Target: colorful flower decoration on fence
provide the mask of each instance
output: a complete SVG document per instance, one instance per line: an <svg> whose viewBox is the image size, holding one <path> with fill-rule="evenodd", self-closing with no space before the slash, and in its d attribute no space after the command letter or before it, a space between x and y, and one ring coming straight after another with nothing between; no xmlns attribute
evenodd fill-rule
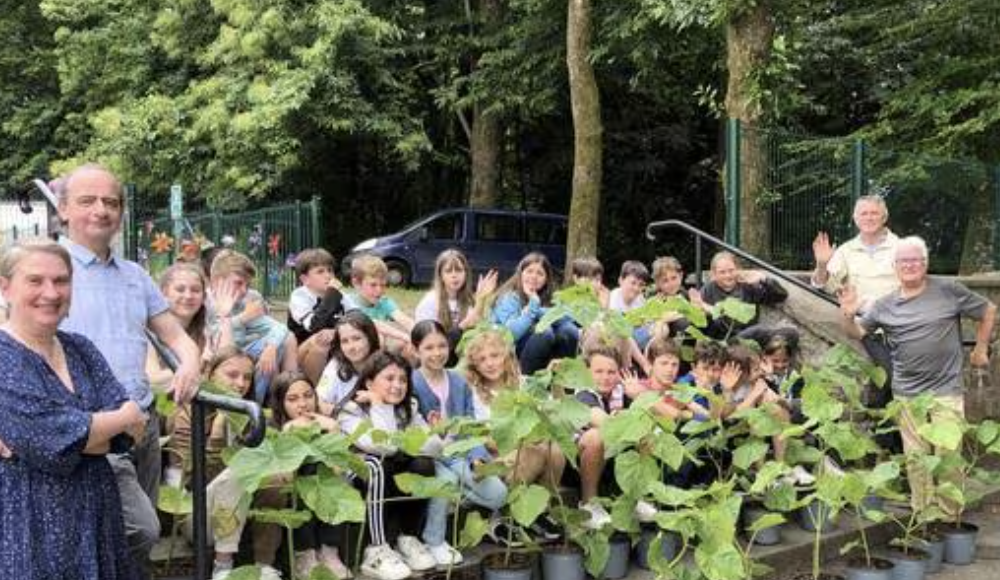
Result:
<svg viewBox="0 0 1000 580"><path fill-rule="evenodd" d="M173 238L165 232L159 232L154 235L153 239L150 243L150 246L154 253L161 254L169 252L172 249L174 242Z"/></svg>
<svg viewBox="0 0 1000 580"><path fill-rule="evenodd" d="M270 234L268 241L268 250L269 254L273 257L278 257L279 255L281 240L281 233Z"/></svg>

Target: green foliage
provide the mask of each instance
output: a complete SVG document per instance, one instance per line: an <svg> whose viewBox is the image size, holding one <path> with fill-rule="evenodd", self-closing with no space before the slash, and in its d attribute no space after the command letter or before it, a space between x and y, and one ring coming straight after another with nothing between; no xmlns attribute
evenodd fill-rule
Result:
<svg viewBox="0 0 1000 580"><path fill-rule="evenodd" d="M175 516L186 516L192 514L192 496L186 490L172 486L160 485L157 501L157 509L165 513L171 514Z"/></svg>
<svg viewBox="0 0 1000 580"><path fill-rule="evenodd" d="M510 488L508 501L511 515L516 523L525 528L530 527L540 515L548 509L551 494L546 488L533 484L528 485L523 484Z"/></svg>

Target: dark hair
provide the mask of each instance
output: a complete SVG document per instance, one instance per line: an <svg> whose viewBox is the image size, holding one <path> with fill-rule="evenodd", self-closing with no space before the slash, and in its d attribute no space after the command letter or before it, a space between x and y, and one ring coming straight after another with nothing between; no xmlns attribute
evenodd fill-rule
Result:
<svg viewBox="0 0 1000 580"><path fill-rule="evenodd" d="M656 337L647 344L645 355L647 360L651 363L661 356L672 356L680 360L680 349L675 341L666 337Z"/></svg>
<svg viewBox="0 0 1000 580"><path fill-rule="evenodd" d="M634 260L628 260L622 263L620 272L619 279L623 279L629 277L634 277L643 282L648 282L650 277L648 269L642 262Z"/></svg>
<svg viewBox="0 0 1000 580"><path fill-rule="evenodd" d="M333 272L335 265L334 257L326 250L322 248L308 248L301 251L295 259L295 268L297 281L300 276L308 274L311 269L320 266L328 266Z"/></svg>
<svg viewBox="0 0 1000 580"><path fill-rule="evenodd" d="M747 375L751 372L754 360L760 359L760 352L749 345L744 343L736 343L727 347L726 352L726 363L736 363L742 372Z"/></svg>
<svg viewBox="0 0 1000 580"><path fill-rule="evenodd" d="M415 348L419 346L422 341L428 336L434 334L439 334L443 336L447 339L448 335L443 325L436 320L428 319L416 323L411 330L411 343Z"/></svg>
<svg viewBox="0 0 1000 580"><path fill-rule="evenodd" d="M524 293L521 278L523 271L532 264L539 264L546 273L546 283L537 293L542 306L550 306L553 286L555 282L555 273L548 258L540 252L531 252L520 260L513 275L507 280L499 291L498 296L510 292L515 292L522 303L527 304L529 300Z"/></svg>
<svg viewBox="0 0 1000 580"><path fill-rule="evenodd" d="M394 407L396 415L401 424L408 425L412 419L412 407L413 395L410 383L411 368L406 359L397 354L384 351L378 351L368 358L363 366L354 390L344 399L348 401L353 400L356 392L368 389L368 382L374 380L376 376L389 367L396 366L403 370L407 383L407 388L403 400ZM370 406L370 403L358 403L361 407L367 410Z"/></svg>
<svg viewBox="0 0 1000 580"><path fill-rule="evenodd" d="M369 342L371 353L379 351L381 346L377 329L373 321L360 310L350 310L337 320L333 327L335 334L331 349L331 358L337 361L338 365L337 374L341 381L346 381L356 375L358 371L346 357L343 352L340 345L340 334L339 329L343 326L350 326L363 334Z"/></svg>
<svg viewBox="0 0 1000 580"><path fill-rule="evenodd" d="M770 355L783 350L789 357L795 357L798 353L799 347L797 333L775 332L761 345L763 354Z"/></svg>
<svg viewBox="0 0 1000 580"><path fill-rule="evenodd" d="M696 342L694 350L694 362L718 363L720 364L726 359L726 353L724 347L718 342L710 340L704 340Z"/></svg>
<svg viewBox="0 0 1000 580"><path fill-rule="evenodd" d="M591 278L603 276L604 270L603 266L597 258L592 256L585 256L573 259L570 264L570 272L572 276L577 277Z"/></svg>
<svg viewBox="0 0 1000 580"><path fill-rule="evenodd" d="M296 383L301 382L308 384L315 394L315 387L304 374L298 371L283 371L276 376L270 385L269 405L272 412L272 420L274 425L280 429L289 419L285 409L284 400L291 386Z"/></svg>

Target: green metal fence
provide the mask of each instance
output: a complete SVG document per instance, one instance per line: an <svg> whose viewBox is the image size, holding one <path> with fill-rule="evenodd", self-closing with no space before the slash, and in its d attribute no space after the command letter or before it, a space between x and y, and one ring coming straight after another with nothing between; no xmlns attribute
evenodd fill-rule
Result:
<svg viewBox="0 0 1000 580"><path fill-rule="evenodd" d="M857 139L845 137L818 137L776 129L750 130L731 120L728 126L726 176L727 236L730 241L739 239L740 195L748 171L756 171L760 185L753 197L766 206L766 223L759 226L769 228L769 260L786 269L812 269L811 243L818 230L827 231L838 244L856 235L851 216L854 201L859 195L876 194L884 197L890 212L890 226L898 235L919 235L927 241L931 256L931 269L937 273L972 273L1000 267L1000 215L1000 169L972 160L939 158L920 154L879 149ZM748 151L747 147L757 147L760 151Z"/></svg>
<svg viewBox="0 0 1000 580"><path fill-rule="evenodd" d="M320 200L316 196L309 202L296 202L239 212L204 211L185 215L180 225L181 239L176 239L175 222L169 218L164 208L153 214L142 211L142 204L135 205L136 210L129 220L130 225L125 240L126 250L131 257L146 267L154 277L176 259L186 245L194 245L200 248L225 246L244 253L254 261L259 272L253 286L266 297L285 300L296 285L294 273L294 258L302 249L319 246L322 241L320 229Z"/></svg>

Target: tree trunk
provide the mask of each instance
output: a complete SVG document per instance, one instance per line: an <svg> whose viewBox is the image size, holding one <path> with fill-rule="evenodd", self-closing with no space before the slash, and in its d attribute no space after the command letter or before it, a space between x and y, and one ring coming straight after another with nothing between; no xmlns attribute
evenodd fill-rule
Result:
<svg viewBox="0 0 1000 580"><path fill-rule="evenodd" d="M993 262L993 256L997 249L993 247L994 236L992 228L997 227L994 222L996 211L993 206L991 176L988 175L982 186L975 189L969 206L962 252L958 274L967 275L995 270ZM931 259L933 264L933 255Z"/></svg>
<svg viewBox="0 0 1000 580"><path fill-rule="evenodd" d="M760 0L755 4L733 17L727 25L727 52L728 84L725 103L727 116L741 120L743 127L740 170L742 181L740 200L740 245L751 253L768 258L770 247L770 230L768 206L759 200L763 191L767 166L761 124L763 113L758 92L752 78L753 73L765 67L769 61L774 32L774 24L768 0Z"/></svg>
<svg viewBox="0 0 1000 580"><path fill-rule="evenodd" d="M601 195L602 165L602 125L600 112L599 93L593 69L589 59L592 25L590 0L569 0L567 24L567 61L572 115L574 130L574 161L567 247L567 264L574 258L587 255L596 255Z"/></svg>
<svg viewBox="0 0 1000 580"><path fill-rule="evenodd" d="M495 207L499 199L499 171L501 140L501 129L499 121L495 116L483 113L481 106L476 106L474 111L470 144L471 156L471 181L469 205L473 207Z"/></svg>
<svg viewBox="0 0 1000 580"><path fill-rule="evenodd" d="M503 132L500 120L493 115L484 112L482 104L474 106L470 144L471 155L469 205L473 207L496 207L500 198L500 168ZM484 33L490 33L501 23L501 0L482 0L479 4L479 10L482 18Z"/></svg>

